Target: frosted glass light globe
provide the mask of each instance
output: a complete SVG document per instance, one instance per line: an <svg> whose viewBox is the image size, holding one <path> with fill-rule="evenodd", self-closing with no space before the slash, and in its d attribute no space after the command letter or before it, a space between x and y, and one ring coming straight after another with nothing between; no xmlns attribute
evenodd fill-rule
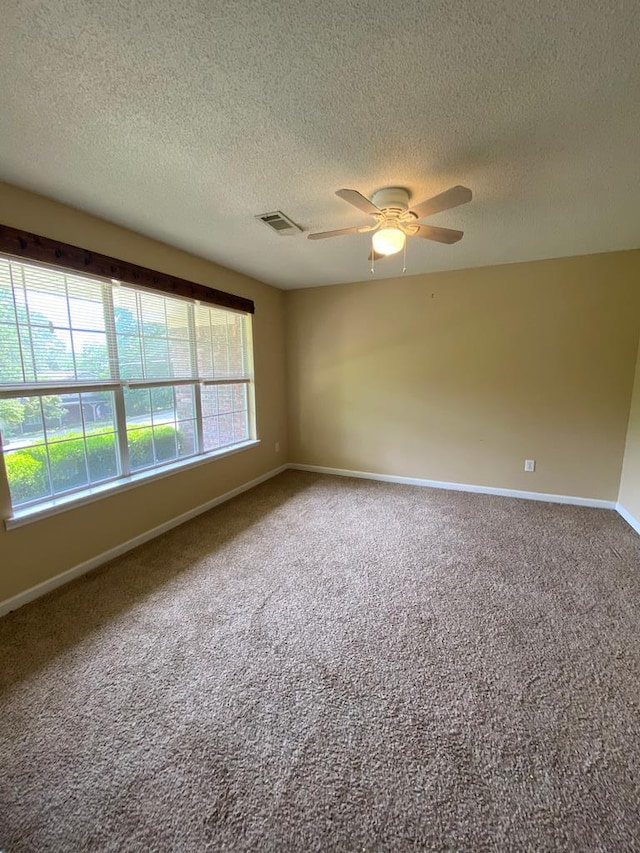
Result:
<svg viewBox="0 0 640 853"><path fill-rule="evenodd" d="M405 234L398 227L384 227L374 233L372 237L373 248L377 253L385 255L390 255L401 251L405 243Z"/></svg>

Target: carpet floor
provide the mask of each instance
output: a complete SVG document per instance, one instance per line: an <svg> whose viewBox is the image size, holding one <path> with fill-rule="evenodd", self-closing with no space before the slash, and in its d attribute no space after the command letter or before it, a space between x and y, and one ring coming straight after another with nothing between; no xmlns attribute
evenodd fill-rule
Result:
<svg viewBox="0 0 640 853"><path fill-rule="evenodd" d="M640 851L640 538L614 512L347 479L289 471L0 620L0 849L12 853L31 851L391 851Z"/></svg>

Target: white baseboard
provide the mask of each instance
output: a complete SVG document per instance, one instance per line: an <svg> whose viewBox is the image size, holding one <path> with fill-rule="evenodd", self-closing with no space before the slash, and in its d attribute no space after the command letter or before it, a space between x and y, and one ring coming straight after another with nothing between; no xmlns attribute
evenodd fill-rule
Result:
<svg viewBox="0 0 640 853"><path fill-rule="evenodd" d="M596 508L613 509L617 508L616 502L601 499L523 491L471 484L452 483L409 477L382 474L301 464L289 464L289 468L296 470L375 480L394 483L458 491L477 493L548 502L586 506Z"/></svg>
<svg viewBox="0 0 640 853"><path fill-rule="evenodd" d="M640 521L633 516L625 509L623 505L618 502L615 507L617 511L628 524L640 535Z"/></svg>
<svg viewBox="0 0 640 853"><path fill-rule="evenodd" d="M238 487L188 511L84 562L16 595L0 603L0 617L34 600L140 545L233 498L286 470L289 467L285 464Z"/></svg>
<svg viewBox="0 0 640 853"><path fill-rule="evenodd" d="M319 466L290 463L282 465L242 485L139 535L21 593L0 603L0 616L18 608L34 600L140 545L231 499L288 469L350 477L361 478L401 484L510 497L515 498L568 504L616 510L634 530L640 533L640 523L619 503L599 499L531 492L470 484L452 483L416 478L357 471Z"/></svg>

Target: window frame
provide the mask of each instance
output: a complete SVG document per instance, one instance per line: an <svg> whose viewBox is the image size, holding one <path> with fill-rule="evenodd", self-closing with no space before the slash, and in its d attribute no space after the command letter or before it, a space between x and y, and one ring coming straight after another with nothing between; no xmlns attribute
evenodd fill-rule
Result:
<svg viewBox="0 0 640 853"><path fill-rule="evenodd" d="M222 293L224 299L211 298L205 301L177 292L175 288L149 286L145 283L117 280L88 270L86 264L82 270L71 268L64 263L53 263L8 251L4 248L7 226L0 226L0 257L11 262L24 263L44 269L53 268L59 273L93 280L101 285L105 324L105 333L111 378L98 380L36 381L0 384L0 399L106 392L113 393L113 415L114 437L118 474L93 483L83 484L64 491L52 494L13 506L9 491L11 515L4 520L8 529L109 495L155 479L241 451L258 444L255 398L255 373L252 323L253 301ZM160 378L132 379L114 378L114 372L121 373L118 357L118 334L116 329L113 288L120 285L138 291L154 293L163 297L183 301L188 304L188 342L193 376L186 378ZM154 464L132 470L129 454L125 393L127 389L175 388L190 385L193 393L194 452L165 460L154 459ZM243 375L218 379L199 376L197 353L198 341L195 321L198 304L243 316L242 335ZM204 450L203 429L202 392L206 386L243 385L246 389L246 413L247 439L210 450ZM8 489L9 483L5 463L5 452L0 432L0 452L3 477ZM86 440L84 418L82 418L82 430ZM192 285L199 289L210 290L200 285ZM234 302L234 307L220 302ZM216 297L222 291L212 291Z"/></svg>

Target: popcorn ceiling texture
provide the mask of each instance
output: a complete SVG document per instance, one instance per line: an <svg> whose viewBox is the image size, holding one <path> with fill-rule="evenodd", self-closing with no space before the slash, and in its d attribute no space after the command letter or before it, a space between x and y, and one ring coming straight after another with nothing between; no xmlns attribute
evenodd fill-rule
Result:
<svg viewBox="0 0 640 853"><path fill-rule="evenodd" d="M0 848L15 853L65 851L411 851L640 851L640 774L639 705L640 539L614 512L288 472L113 562L107 572L93 573L0 621L0 755Z"/></svg>
<svg viewBox="0 0 640 853"><path fill-rule="evenodd" d="M280 238L252 217L279 208L307 231L366 224L367 217L333 196L339 187L353 187L368 195L384 185L406 185L418 202L460 182L475 192L473 203L430 219L431 223L466 230L463 242L448 247L416 239L408 242L408 272L414 273L631 248L640 245L637 205L640 189L640 65L637 60L640 25L636 0L543 0L518 4L508 0L350 0L286 0L113 2L5 0L0 31L0 177L285 288L367 279L367 235L359 235L313 244L303 236ZM379 275L397 275L402 265L398 257L379 264Z"/></svg>

